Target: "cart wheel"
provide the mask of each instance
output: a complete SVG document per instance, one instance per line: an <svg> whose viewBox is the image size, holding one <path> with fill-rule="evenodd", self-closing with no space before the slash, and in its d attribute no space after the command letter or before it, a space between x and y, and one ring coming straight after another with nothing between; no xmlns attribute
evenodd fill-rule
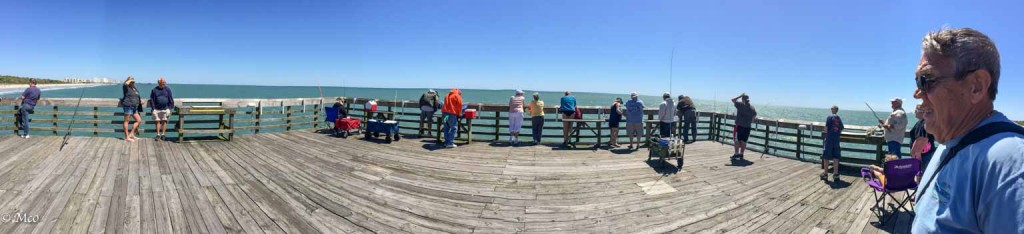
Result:
<svg viewBox="0 0 1024 234"><path fill-rule="evenodd" d="M380 133L378 132L374 132L373 135L374 138L378 138L380 137Z"/></svg>
<svg viewBox="0 0 1024 234"><path fill-rule="evenodd" d="M385 142L389 144L392 143L392 138L390 135L385 137Z"/></svg>
<svg viewBox="0 0 1024 234"><path fill-rule="evenodd" d="M364 139L369 140L371 137L371 133L368 131L366 131L364 135Z"/></svg>
<svg viewBox="0 0 1024 234"><path fill-rule="evenodd" d="M400 135L396 133L394 136L394 141L399 141L401 139Z"/></svg>
<svg viewBox="0 0 1024 234"><path fill-rule="evenodd" d="M341 138L347 138L349 133L347 132L349 131L342 131L340 134Z"/></svg>

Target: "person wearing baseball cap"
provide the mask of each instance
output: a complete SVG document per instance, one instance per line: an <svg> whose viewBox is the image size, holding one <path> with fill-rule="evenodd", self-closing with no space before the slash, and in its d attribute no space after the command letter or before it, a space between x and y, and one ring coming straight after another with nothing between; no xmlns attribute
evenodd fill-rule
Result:
<svg viewBox="0 0 1024 234"><path fill-rule="evenodd" d="M633 143L637 142L638 146L634 149L638 149L640 144L644 133L643 118L643 113L645 106L643 101L638 98L638 94L635 92L631 92L629 101L627 101L625 105L626 109L626 121L627 135L629 138L629 144L628 149L633 149ZM636 141L633 141L635 137Z"/></svg>
<svg viewBox="0 0 1024 234"><path fill-rule="evenodd" d="M883 127L884 139L886 143L888 153L895 155L899 158L903 156L901 152L902 144L905 134L908 121L908 118L902 106L903 102L902 98L897 97L890 100L892 109L893 109L886 121L878 120Z"/></svg>

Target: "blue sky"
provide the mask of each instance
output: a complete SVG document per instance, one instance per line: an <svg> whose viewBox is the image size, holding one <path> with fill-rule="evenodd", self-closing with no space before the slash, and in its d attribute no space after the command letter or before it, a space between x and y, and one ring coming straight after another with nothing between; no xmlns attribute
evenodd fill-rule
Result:
<svg viewBox="0 0 1024 234"><path fill-rule="evenodd" d="M571 90L618 93L633 91L654 95L668 90L671 51L675 48L673 93L684 93L698 98L724 100L746 90L755 101L775 105L821 107L835 104L861 110L865 101L884 107L887 99L896 96L911 98L913 71L920 54L921 36L944 25L976 28L994 38L1001 53L1003 70L997 107L1016 119L1024 119L1021 69L1024 65L1024 33L1020 33L1022 1L557 1L43 1L14 0L0 3L0 52L0 74L53 78L70 76L122 78L130 74L144 81L164 75L174 83L284 85L312 85L376 87L452 87L495 89Z"/></svg>

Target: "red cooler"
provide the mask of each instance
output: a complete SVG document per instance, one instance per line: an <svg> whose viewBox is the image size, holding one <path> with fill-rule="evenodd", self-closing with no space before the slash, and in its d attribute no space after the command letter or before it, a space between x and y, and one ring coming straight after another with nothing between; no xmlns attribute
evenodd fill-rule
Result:
<svg viewBox="0 0 1024 234"><path fill-rule="evenodd" d="M477 115L477 110L475 109L466 109L464 112L464 117L468 119L475 119Z"/></svg>
<svg viewBox="0 0 1024 234"><path fill-rule="evenodd" d="M373 112L377 111L377 102L375 101L369 101L365 103L365 108L364 110L368 112Z"/></svg>

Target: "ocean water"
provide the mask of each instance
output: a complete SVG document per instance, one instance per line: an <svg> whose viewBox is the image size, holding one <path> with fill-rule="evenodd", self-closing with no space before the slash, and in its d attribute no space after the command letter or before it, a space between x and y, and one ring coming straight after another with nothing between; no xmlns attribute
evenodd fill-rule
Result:
<svg viewBox="0 0 1024 234"><path fill-rule="evenodd" d="M366 98L375 98L385 100L404 100L417 101L422 93L428 88L367 88L345 87L285 86L214 85L186 84L170 84L176 98L301 98L320 97L322 91L325 98L331 99L338 96ZM815 122L823 122L831 112L825 107L820 108L768 105L754 101L753 104L761 118L795 120ZM43 97L76 98L83 94L88 98L119 98L121 94L121 85L43 91ZM496 90L462 89L464 102L504 104L514 94L514 90ZM616 96L627 101L630 94L594 93L582 92L573 92L580 106L610 106ZM841 106L839 114L846 125L877 126L876 117L869 111L845 110ZM693 98L698 111L714 111L726 113L734 113L735 109L728 99L710 100ZM557 105L559 98L563 96L562 92L524 90L527 95L527 100L532 100L531 93L538 92L547 105ZM656 108L661 103L660 96L640 95L648 108ZM886 102L872 106L880 118L886 118L891 109ZM139 88L145 99L155 84L139 84ZM450 88L434 88L442 95L447 94ZM912 114L908 113L911 125L917 121ZM1 96L6 98L15 97L17 94L6 94ZM912 107L905 106L909 113Z"/></svg>

